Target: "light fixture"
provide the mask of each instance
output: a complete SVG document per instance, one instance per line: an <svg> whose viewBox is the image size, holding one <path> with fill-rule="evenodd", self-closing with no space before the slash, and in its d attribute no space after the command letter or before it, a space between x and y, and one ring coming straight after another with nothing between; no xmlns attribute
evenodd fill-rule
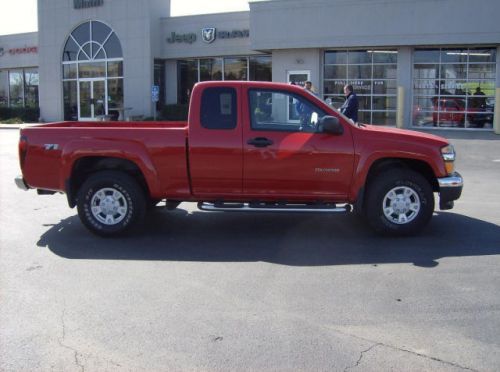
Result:
<svg viewBox="0 0 500 372"><path fill-rule="evenodd" d="M475 56L491 56L491 54L489 53L484 53L474 52L470 53L464 52L446 52L447 55L453 55L468 56L466 55Z"/></svg>
<svg viewBox="0 0 500 372"><path fill-rule="evenodd" d="M392 54L396 54L399 52L392 50L369 50L366 52L371 53L377 53Z"/></svg>

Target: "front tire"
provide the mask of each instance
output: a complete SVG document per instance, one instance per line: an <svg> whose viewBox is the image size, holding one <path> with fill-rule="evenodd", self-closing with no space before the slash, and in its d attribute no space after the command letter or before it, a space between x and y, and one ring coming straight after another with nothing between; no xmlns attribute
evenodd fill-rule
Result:
<svg viewBox="0 0 500 372"><path fill-rule="evenodd" d="M381 173L370 183L366 201L366 213L368 221L371 226L376 232L388 235L412 235L422 230L429 221L432 216L434 209L434 198L431 186L427 180L420 174L410 170L402 169L388 171Z"/></svg>
<svg viewBox="0 0 500 372"><path fill-rule="evenodd" d="M129 230L143 219L146 209L146 201L145 194L134 178L122 172L116 171L101 171L90 176L79 189L77 202L78 214L83 224L92 232L98 235L108 237L122 234Z"/></svg>

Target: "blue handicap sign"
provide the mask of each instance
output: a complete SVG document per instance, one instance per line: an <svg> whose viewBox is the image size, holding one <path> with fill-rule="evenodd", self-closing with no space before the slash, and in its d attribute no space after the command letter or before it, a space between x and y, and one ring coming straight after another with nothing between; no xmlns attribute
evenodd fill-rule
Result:
<svg viewBox="0 0 500 372"><path fill-rule="evenodd" d="M159 100L159 86L154 85L153 84L151 94L153 103L154 102L158 102Z"/></svg>

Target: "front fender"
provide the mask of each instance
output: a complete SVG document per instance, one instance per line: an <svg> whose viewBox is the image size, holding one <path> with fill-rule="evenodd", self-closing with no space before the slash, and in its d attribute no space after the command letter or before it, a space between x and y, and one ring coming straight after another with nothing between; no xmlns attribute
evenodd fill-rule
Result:
<svg viewBox="0 0 500 372"><path fill-rule="evenodd" d="M443 162L443 170L434 160L434 155L418 154L414 152L400 151L395 151L391 152L385 151L376 151L365 157L360 157L356 167L353 179L354 179L349 195L350 202L355 202L364 188L366 184L369 172L376 162L387 160L388 161L401 161L404 163L405 160L414 162L417 161L426 164L433 172L434 176L446 174Z"/></svg>

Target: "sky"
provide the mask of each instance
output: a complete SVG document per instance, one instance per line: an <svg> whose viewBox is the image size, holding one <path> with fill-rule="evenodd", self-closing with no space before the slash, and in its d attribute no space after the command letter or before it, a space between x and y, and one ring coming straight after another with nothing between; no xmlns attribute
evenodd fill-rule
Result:
<svg viewBox="0 0 500 372"><path fill-rule="evenodd" d="M37 31L37 0L0 0L0 35L12 34ZM216 13L248 10L248 0L171 0L171 16L177 16L199 14Z"/></svg>

